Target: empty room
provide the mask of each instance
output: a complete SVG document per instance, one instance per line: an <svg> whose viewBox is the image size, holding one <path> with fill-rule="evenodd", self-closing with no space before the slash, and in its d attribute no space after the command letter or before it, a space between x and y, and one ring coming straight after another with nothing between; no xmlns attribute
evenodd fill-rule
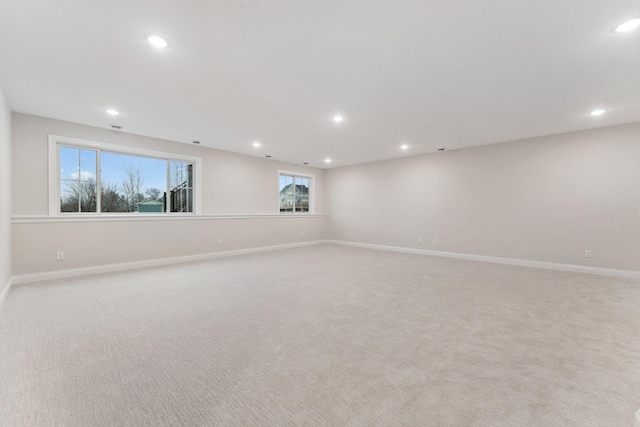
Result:
<svg viewBox="0 0 640 427"><path fill-rule="evenodd" d="M387 426L640 427L640 4L637 0L483 1L388 0L88 1L0 0L0 426Z"/></svg>

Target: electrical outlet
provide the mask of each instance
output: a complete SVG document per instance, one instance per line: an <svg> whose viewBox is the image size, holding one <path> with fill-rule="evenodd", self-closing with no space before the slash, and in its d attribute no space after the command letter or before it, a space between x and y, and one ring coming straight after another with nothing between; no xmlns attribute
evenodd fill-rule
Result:
<svg viewBox="0 0 640 427"><path fill-rule="evenodd" d="M592 258L592 251L590 250L585 250L585 257L588 258Z"/></svg>
<svg viewBox="0 0 640 427"><path fill-rule="evenodd" d="M64 252L57 252L56 256L56 260L60 261L64 260Z"/></svg>
<svg viewBox="0 0 640 427"><path fill-rule="evenodd" d="M218 240L218 245L222 245L223 244L223 240L221 239Z"/></svg>
<svg viewBox="0 0 640 427"><path fill-rule="evenodd" d="M437 245L438 243L438 239L436 238L435 237L432 241L433 245Z"/></svg>
<svg viewBox="0 0 640 427"><path fill-rule="evenodd" d="M422 243L422 238L420 237L417 239L418 243Z"/></svg>

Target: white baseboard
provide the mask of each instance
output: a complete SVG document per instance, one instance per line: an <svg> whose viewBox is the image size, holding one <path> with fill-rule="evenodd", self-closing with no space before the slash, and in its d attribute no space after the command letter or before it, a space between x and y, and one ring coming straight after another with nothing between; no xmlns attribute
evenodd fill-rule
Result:
<svg viewBox="0 0 640 427"><path fill-rule="evenodd" d="M7 298L13 283L13 278L10 278L9 280L0 293L0 310L2 309L4 302Z"/></svg>
<svg viewBox="0 0 640 427"><path fill-rule="evenodd" d="M27 283L88 275L106 273L158 266L213 259L216 258L278 250L309 246L327 243L326 240L313 241L243 249L175 257L105 265L54 271L13 276L12 281L12 285Z"/></svg>
<svg viewBox="0 0 640 427"><path fill-rule="evenodd" d="M401 247L333 240L328 240L325 242L333 244L380 250L435 256L477 261L501 264L529 267L552 270L582 273L606 276L625 278L640 279L640 271L610 269L548 262L518 259L476 255L450 252L427 250Z"/></svg>
<svg viewBox="0 0 640 427"><path fill-rule="evenodd" d="M202 254L148 260L71 269L12 276L0 295L0 308L7 297L12 285L96 274L106 273L136 269L212 259L231 256L248 254L317 245L326 243L372 249L444 257L494 263L563 271L625 278L640 279L640 271L610 269L519 259L505 258L419 249L372 244L333 240L318 240L306 242L269 246Z"/></svg>

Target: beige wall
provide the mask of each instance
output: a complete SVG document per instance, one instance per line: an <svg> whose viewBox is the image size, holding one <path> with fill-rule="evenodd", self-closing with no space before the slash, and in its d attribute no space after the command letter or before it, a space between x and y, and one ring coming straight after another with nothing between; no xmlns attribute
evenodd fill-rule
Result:
<svg viewBox="0 0 640 427"><path fill-rule="evenodd" d="M151 220L109 221L85 221L17 222L13 226L16 237L14 244L14 275L50 272L59 270L83 268L167 258L188 256L279 245L317 241L325 238L326 218L314 216L283 217L275 215L256 218L218 218ZM65 251L65 261L56 261L55 254L59 251ZM218 245L220 238L224 244Z"/></svg>
<svg viewBox="0 0 640 427"><path fill-rule="evenodd" d="M328 191L327 206L330 213L328 235L330 239L403 247L607 268L640 271L640 123L632 124L454 151L423 155L328 170L325 176ZM586 249L593 251L593 259L584 257ZM431 243L434 238L438 239L438 245Z"/></svg>
<svg viewBox="0 0 640 427"><path fill-rule="evenodd" d="M48 215L48 134L79 138L101 142L201 157L203 173L203 214L277 214L278 169L314 175L316 183L316 213L325 213L324 198L324 170L206 148L199 146L140 136L29 115L13 113L13 163L20 166L14 169L13 197L13 215Z"/></svg>
<svg viewBox="0 0 640 427"><path fill-rule="evenodd" d="M340 168L325 171L200 147L13 113L13 165L13 247L13 275L19 275L248 248L319 240L323 238L412 248L608 268L640 271L640 123L448 152L430 154ZM134 218L116 221L48 219L47 137L48 133L201 157L203 161L203 215L200 219L140 220ZM281 217L276 213L278 168L316 175L317 213L331 213L303 218ZM3 174L9 169L10 144L1 142ZM248 217L214 218L206 214L244 215ZM65 261L55 261L56 251L65 251ZM11 275L9 265L1 266L5 279ZM583 257L586 249L593 250L593 259ZM0 262L10 263L9 252ZM12 180L2 180L3 187Z"/></svg>
<svg viewBox="0 0 640 427"><path fill-rule="evenodd" d="M325 213L323 170L221 151L198 146L139 136L39 117L13 113L13 174L13 235L13 275L21 275L146 260L318 240L325 238L326 216L314 214L304 218L279 217L278 212L278 169L314 175L316 194L316 214ZM141 221L135 218L112 220L96 219L86 220L50 219L45 217L48 213L48 134L52 134L141 148L202 157L202 213L206 216L197 218ZM258 215L253 217L219 219L205 215ZM58 251L65 252L65 261L56 261L55 256ZM218 244L218 239L223 239L223 245ZM40 218L25 218L34 215Z"/></svg>
<svg viewBox="0 0 640 427"><path fill-rule="evenodd" d="M12 166L11 141L11 111L4 94L3 88L0 85L0 194L3 201L0 205L0 295L12 276L11 221L11 211L12 213L11 198Z"/></svg>

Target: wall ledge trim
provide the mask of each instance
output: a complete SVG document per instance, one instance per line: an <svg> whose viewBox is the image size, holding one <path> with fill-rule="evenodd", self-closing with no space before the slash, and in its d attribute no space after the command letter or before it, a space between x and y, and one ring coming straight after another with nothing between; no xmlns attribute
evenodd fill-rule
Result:
<svg viewBox="0 0 640 427"><path fill-rule="evenodd" d="M14 285L82 276L131 270L143 268L207 260L225 257L257 253L317 245L327 243L326 239L305 242L268 246L200 254L166 258L162 258L130 262L79 268L18 275L13 276L10 284ZM9 284L2 295L8 294Z"/></svg>
<svg viewBox="0 0 640 427"><path fill-rule="evenodd" d="M416 254L451 258L476 261L518 266L560 271L572 272L621 278L640 279L640 271L610 269L548 262L521 259L507 258L439 251L392 246L336 240L326 240L326 243L379 250Z"/></svg>
<svg viewBox="0 0 640 427"><path fill-rule="evenodd" d="M181 221L204 220L239 220L262 219L279 219L288 218L293 219L316 218L327 218L329 215L325 213L317 214L239 214L235 215L223 214L169 215L165 214L149 215L108 215L100 214L83 216L75 215L66 216L64 215L57 216L41 215L14 215L11 219L11 224L52 223L70 223L93 222L116 222L139 221Z"/></svg>

